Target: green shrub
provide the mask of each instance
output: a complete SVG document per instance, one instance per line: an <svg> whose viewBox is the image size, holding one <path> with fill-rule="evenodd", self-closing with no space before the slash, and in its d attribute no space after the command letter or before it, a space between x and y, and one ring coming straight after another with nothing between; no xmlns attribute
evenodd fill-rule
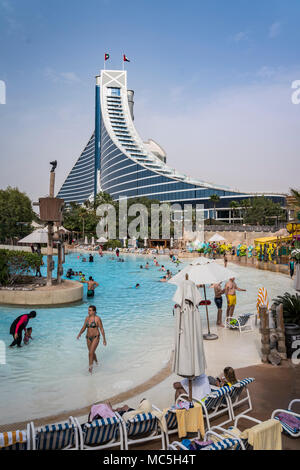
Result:
<svg viewBox="0 0 300 470"><path fill-rule="evenodd" d="M295 323L300 325L300 295L298 294L293 295L287 292L283 296L279 296L273 300L276 306L282 303L283 305L283 309L284 323Z"/></svg>
<svg viewBox="0 0 300 470"><path fill-rule="evenodd" d="M110 240L106 243L105 247L108 248L112 248L113 250L117 248L121 248L122 246L122 244L120 240L114 239L116 240Z"/></svg>
<svg viewBox="0 0 300 470"><path fill-rule="evenodd" d="M42 255L35 253L26 252L22 251L17 251L4 249L0 249L0 285L12 285L18 282L22 276L30 274L30 270L35 270L42 265Z"/></svg>

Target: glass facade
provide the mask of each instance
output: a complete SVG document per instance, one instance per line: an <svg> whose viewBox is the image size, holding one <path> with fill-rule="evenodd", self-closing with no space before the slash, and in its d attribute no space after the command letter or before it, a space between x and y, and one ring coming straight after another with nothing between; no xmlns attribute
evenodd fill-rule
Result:
<svg viewBox="0 0 300 470"><path fill-rule="evenodd" d="M100 102L98 108L96 104L96 113L99 113L101 125L100 138L100 160L96 165L100 170L100 186L97 190L108 192L116 200L125 196L129 198L139 196L177 203L204 204L207 214L215 205L209 198L215 194L221 198L217 205L218 212L223 220L230 216L228 208L231 202L253 197L256 194L242 193L210 184L187 177L170 168L144 145L134 126L128 104L126 83L127 79L126 71L102 71L100 79ZM95 178L95 139L93 134L88 144L74 166L58 194L67 203L74 200L81 203L93 195ZM269 195L273 200L284 205L286 200L283 195Z"/></svg>

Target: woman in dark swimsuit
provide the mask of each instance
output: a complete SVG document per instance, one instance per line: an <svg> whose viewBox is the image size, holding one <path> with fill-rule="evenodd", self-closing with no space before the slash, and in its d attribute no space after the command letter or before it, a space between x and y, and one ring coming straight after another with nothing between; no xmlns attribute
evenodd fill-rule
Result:
<svg viewBox="0 0 300 470"><path fill-rule="evenodd" d="M87 333L86 337L87 345L89 353L89 372L92 373L93 365L94 360L98 365L97 357L95 352L97 348L100 341L100 331L103 338L103 345L106 346L106 341L105 334L102 322L100 317L96 315L96 306L89 306L88 311L88 317L86 317L84 324L77 337L78 340L82 334L87 328Z"/></svg>

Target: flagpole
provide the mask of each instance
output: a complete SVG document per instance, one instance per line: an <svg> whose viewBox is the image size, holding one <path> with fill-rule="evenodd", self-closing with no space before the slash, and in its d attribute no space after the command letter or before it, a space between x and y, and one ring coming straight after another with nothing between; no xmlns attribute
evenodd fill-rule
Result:
<svg viewBox="0 0 300 470"><path fill-rule="evenodd" d="M124 70L124 53L122 58L123 62L123 72Z"/></svg>

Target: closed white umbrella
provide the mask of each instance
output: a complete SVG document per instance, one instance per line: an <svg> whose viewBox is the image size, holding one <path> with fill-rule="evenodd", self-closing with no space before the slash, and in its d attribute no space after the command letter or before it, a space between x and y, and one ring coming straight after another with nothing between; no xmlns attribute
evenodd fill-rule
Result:
<svg viewBox="0 0 300 470"><path fill-rule="evenodd" d="M188 278L197 285L203 286L204 292L206 312L208 329L208 333L204 335L204 339L216 339L219 337L215 334L211 334L209 320L207 304L206 291L205 284L212 284L227 280L231 278L235 278L236 276L235 272L218 264L213 260L209 260L209 262L205 263L203 257L200 257L198 264L196 259L194 260L194 264L190 264L181 271L171 278L168 282L177 285L181 283L185 277L186 274L188 274Z"/></svg>
<svg viewBox="0 0 300 470"><path fill-rule="evenodd" d="M84 244L87 245L88 243L88 239L86 235L85 237Z"/></svg>
<svg viewBox="0 0 300 470"><path fill-rule="evenodd" d="M225 238L220 235L217 233L215 234L207 241L212 242L218 242L225 241Z"/></svg>
<svg viewBox="0 0 300 470"><path fill-rule="evenodd" d="M189 378L189 398L191 401L192 383L192 379L205 373L206 363L203 342L203 336L202 331L201 318L197 307L201 301L201 296L195 284L189 280L185 279L179 284L173 299L176 303L175 312L176 325L175 330L175 351L173 361L173 372L180 376Z"/></svg>
<svg viewBox="0 0 300 470"><path fill-rule="evenodd" d="M42 244L47 244L48 240L48 231L47 227L42 229L38 229L34 231L30 234L22 239L18 241L18 243L31 244L39 243Z"/></svg>

